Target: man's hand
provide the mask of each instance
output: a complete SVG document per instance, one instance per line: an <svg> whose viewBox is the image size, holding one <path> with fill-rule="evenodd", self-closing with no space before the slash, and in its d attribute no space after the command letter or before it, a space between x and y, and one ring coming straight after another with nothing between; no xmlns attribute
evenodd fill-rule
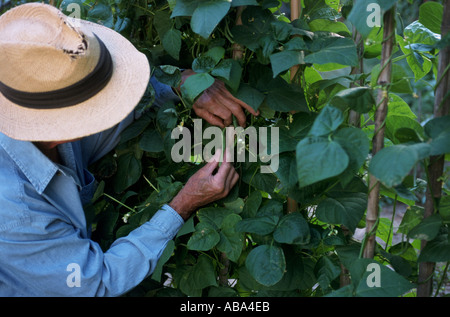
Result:
<svg viewBox="0 0 450 317"><path fill-rule="evenodd" d="M223 128L232 124L232 115L235 116L240 126L245 127L246 123L246 117L243 109L245 109L255 116L259 115L259 111L256 111L244 102L234 97L227 89L222 81L216 79L213 85L206 89L193 105L193 109L198 116L204 119L211 124ZM185 70L182 75L182 83L188 77L196 73L191 70Z"/></svg>
<svg viewBox="0 0 450 317"><path fill-rule="evenodd" d="M226 161L226 157L224 155L224 161L215 174L214 172L219 165L220 151L217 151L213 158L203 167L192 176L189 179L185 185L169 204L173 209L179 213L184 220L187 220L194 210L209 203L220 199L226 197L231 189L236 183L240 175L235 170L231 163Z"/></svg>

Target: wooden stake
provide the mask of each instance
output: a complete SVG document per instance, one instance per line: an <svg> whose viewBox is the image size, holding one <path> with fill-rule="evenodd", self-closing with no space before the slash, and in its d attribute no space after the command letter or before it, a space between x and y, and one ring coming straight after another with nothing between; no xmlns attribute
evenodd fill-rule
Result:
<svg viewBox="0 0 450 317"><path fill-rule="evenodd" d="M445 98L446 94L450 91L450 72L446 68L450 63L450 48L447 46L439 51L438 76L439 83L435 90L434 117L440 117L449 114L450 104L450 97ZM442 184L441 177L443 173L444 163L444 155L439 156L434 156L430 157L429 164L426 168L428 169L428 185L426 193L426 198L424 215L424 219L435 213L438 202L441 196ZM429 297L432 292L432 278L434 271L435 263L429 262L420 262L419 267L417 297ZM450 0L444 2L444 11L441 29L442 39L450 30ZM423 250L428 241L422 240L421 245L421 250Z"/></svg>
<svg viewBox="0 0 450 317"><path fill-rule="evenodd" d="M384 147L384 124L387 113L388 97L388 89L391 79L391 57L395 41L395 6L384 14L384 26L383 41L381 61L381 71L378 79L378 83L381 87L378 92L377 101L378 107L375 114L375 130L372 142L372 155L374 155ZM376 241L375 241L379 209L379 182L373 175L369 175L369 192L366 217L366 236L363 254L363 258L373 258L374 254Z"/></svg>
<svg viewBox="0 0 450 317"><path fill-rule="evenodd" d="M301 10L301 6L299 0L291 0L290 4L291 14L291 21L298 19L300 16ZM293 199L289 197L287 199L287 212L290 213L294 212L298 210L298 202ZM291 81L294 81L300 65L296 65L290 68L290 77Z"/></svg>

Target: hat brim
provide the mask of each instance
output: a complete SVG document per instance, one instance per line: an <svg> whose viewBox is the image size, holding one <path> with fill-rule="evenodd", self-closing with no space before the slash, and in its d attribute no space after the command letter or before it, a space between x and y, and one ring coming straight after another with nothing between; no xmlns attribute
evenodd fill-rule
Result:
<svg viewBox="0 0 450 317"><path fill-rule="evenodd" d="M113 73L109 82L99 93L82 103L68 107L53 109L34 109L23 107L13 103L0 94L0 131L14 139L28 141L60 141L76 139L97 133L108 129L118 124L130 114L139 102L146 90L150 76L150 67L147 57L136 49L128 40L118 33L106 27L88 21L80 20L82 29L85 28L96 34L103 42L111 54L113 65Z"/></svg>

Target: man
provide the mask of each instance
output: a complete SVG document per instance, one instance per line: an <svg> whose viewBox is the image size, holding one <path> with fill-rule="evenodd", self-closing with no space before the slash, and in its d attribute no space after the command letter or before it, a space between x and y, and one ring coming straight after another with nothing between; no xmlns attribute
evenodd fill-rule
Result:
<svg viewBox="0 0 450 317"><path fill-rule="evenodd" d="M230 163L225 161L218 168L218 155L190 178L183 189L149 221L125 237L116 240L105 253L99 245L90 239L82 206L91 199L95 189L95 180L86 167L113 149L118 142L121 131L134 120L133 109L143 95L149 79L149 66L146 57L140 53L123 37L110 29L83 20L77 28L57 9L49 5L30 3L12 9L0 16L0 296L118 296L130 290L152 272L168 241L174 237L187 218L199 207L226 196L238 179L238 175ZM225 126L231 123L231 114L235 115L241 125L245 124L244 108L255 114L249 107L233 98L219 81L195 103L194 111L214 125ZM155 82L158 102L174 96L171 88ZM79 280L73 283L68 279L74 269L79 273ZM189 70L183 77L191 75Z"/></svg>

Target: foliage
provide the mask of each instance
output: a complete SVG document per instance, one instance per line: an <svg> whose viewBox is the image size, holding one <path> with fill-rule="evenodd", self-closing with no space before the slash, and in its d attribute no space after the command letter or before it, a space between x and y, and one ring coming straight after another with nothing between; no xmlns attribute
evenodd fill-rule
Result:
<svg viewBox="0 0 450 317"><path fill-rule="evenodd" d="M102 182L96 197L86 211L94 226L94 237L106 249L114 239L123 236L149 219L160 206L170 200L187 180L202 165L193 155L190 162L174 163L170 155L175 140L170 138L172 129L178 126L193 128L192 102L217 78L223 80L234 95L261 112L258 117L248 116L248 127L279 127L279 154L279 169L273 173L260 173L259 168L267 162L237 162L235 166L241 178L228 197L198 210L166 248L154 273L129 295L172 296L391 296L415 295L418 265L421 261L450 262L449 207L449 178L445 175L442 200L436 202L439 212L423 221L423 196L421 191L428 177L414 172L433 157L450 153L450 117L430 118L421 123L407 101L424 85L431 92L436 79L437 57L440 49L448 44L448 38L441 39L439 33L443 6L435 1L420 5L418 19L403 27L401 14L398 19L392 81L388 91L389 108L386 120L385 148L372 157L373 116L376 106L377 77L380 72L379 58L382 45L382 26L369 28L365 23L368 12L362 0L353 6L351 1L304 0L301 18L289 21L288 2L277 0L215 0L203 1L181 0L158 1L144 0L114 1L64 0L60 5L64 10L73 2L83 5L82 18L102 23L129 38L151 61L154 76L173 87L180 83L180 69L191 68L197 72L183 85L179 103L165 105L159 109L149 108L155 97L151 85L138 107L146 111L141 118L123 132L121 144L92 168ZM393 219L380 218L377 234L378 242L374 259L362 259L363 242L352 237L358 228L364 228L368 191L368 172L380 179L384 200L409 206L396 233L402 236L401 242L393 244ZM375 263L381 266L381 287L370 287L367 280L371 272L368 268ZM364 56L360 57L357 45L352 38L352 24L364 37ZM406 1L370 0L386 10L397 4L402 7ZM341 267L347 268L351 278L351 284L340 287ZM244 51L242 60L233 59L234 44L240 44ZM298 202L298 211L287 213L288 197ZM349 120L350 111L358 114L360 124L353 126ZM236 25L236 14L240 6L244 6L241 25ZM360 64L361 57L366 67L358 74L350 70ZM420 239L428 241L427 247L419 255ZM292 77L291 68L299 64L298 72Z"/></svg>

